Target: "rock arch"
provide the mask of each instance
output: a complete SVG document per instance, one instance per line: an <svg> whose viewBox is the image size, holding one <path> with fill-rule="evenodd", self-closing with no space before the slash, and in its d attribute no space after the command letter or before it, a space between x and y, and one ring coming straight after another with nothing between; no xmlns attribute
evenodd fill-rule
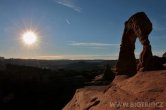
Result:
<svg viewBox="0 0 166 110"><path fill-rule="evenodd" d="M148 36L152 30L152 23L144 12L138 12L132 16L125 22L125 26L124 30L120 47L119 58L117 63L116 66L117 75L122 74L133 75L139 70L143 71L150 70L150 61L151 61L153 57L151 49L150 40L149 42ZM139 40L143 46L143 49L140 55L139 61L138 64L137 64L134 52L135 48L136 37L137 38L139 38Z"/></svg>

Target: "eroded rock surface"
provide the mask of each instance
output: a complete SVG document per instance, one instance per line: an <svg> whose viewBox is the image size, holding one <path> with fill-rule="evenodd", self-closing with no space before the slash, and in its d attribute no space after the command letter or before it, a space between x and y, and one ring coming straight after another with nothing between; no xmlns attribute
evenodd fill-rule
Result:
<svg viewBox="0 0 166 110"><path fill-rule="evenodd" d="M116 76L112 83L113 84L102 86L90 86L79 89L75 92L75 94L71 100L62 110L165 110L166 104L166 88L165 83L166 85L166 80L162 80L166 78L166 70L154 71L139 72L135 75L134 76L129 78L124 75L120 75ZM140 102L148 102L151 107L148 107L144 106L140 107ZM130 104L138 104L139 107L134 107ZM161 105L152 105L150 104L158 103L159 101ZM117 103L123 104L124 103L125 105L123 106L117 106L118 104ZM129 106L125 106L126 105L125 103L129 103Z"/></svg>
<svg viewBox="0 0 166 110"><path fill-rule="evenodd" d="M124 34L123 32L122 40L120 48L119 57L116 67L117 75L124 74L130 75L134 75L137 71L138 70L145 71L150 69L150 62L153 58L151 57L153 57L151 49L150 40L149 42L148 36L152 30L152 24L148 17L147 16L144 12L138 12L129 18L125 23ZM136 59L134 54L136 38L138 37L140 41L143 46L143 51L141 52L138 66L137 67Z"/></svg>

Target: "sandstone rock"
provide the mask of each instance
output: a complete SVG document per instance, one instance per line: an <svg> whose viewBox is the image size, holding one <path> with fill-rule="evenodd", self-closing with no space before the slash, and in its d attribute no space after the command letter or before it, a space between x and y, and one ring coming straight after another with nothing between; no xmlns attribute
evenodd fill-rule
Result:
<svg viewBox="0 0 166 110"><path fill-rule="evenodd" d="M139 72L135 75L134 76L129 78L125 77L122 78L123 75L116 76L116 77L112 83L112 84L105 86L90 86L79 89L75 92L75 94L71 100L62 110L165 110L166 102L166 88L165 83L166 85L166 80L162 80L166 78L166 70L161 70L159 71L153 71ZM147 107L144 105L140 107L140 105L140 102L144 102L142 104L148 103L151 107ZM118 103L122 104L126 104L123 107L123 105L119 107L118 108ZM135 104L139 107L132 107L134 106L129 104ZM159 105L154 105L158 103L163 105ZM125 106L128 102L129 106Z"/></svg>
<svg viewBox="0 0 166 110"><path fill-rule="evenodd" d="M107 64L102 74L95 77L95 79L89 83L87 84L90 85L104 85L109 84L113 81L115 77L115 73L111 70L111 68L109 64Z"/></svg>
<svg viewBox="0 0 166 110"><path fill-rule="evenodd" d="M144 70L144 71L149 69L149 62L152 58L151 46L148 37L149 34L152 30L152 24L148 17L147 16L144 12L138 12L129 18L125 23L124 34L123 32L122 41L120 47L119 58L117 63L116 66L117 75L124 74L130 75L134 75L137 71L138 70ZM134 53L135 47L135 42L137 37L138 37L140 41L143 46L143 50L141 53L139 63L137 67L136 60Z"/></svg>
<svg viewBox="0 0 166 110"><path fill-rule="evenodd" d="M164 64L166 64L166 58L164 57L153 56L153 58L151 62L150 60L152 67L149 69L153 68L153 70L161 70L166 69L166 68Z"/></svg>
<svg viewBox="0 0 166 110"><path fill-rule="evenodd" d="M103 72L103 77L104 79L112 82L115 77L115 73L113 73L109 64L107 64L104 71Z"/></svg>
<svg viewBox="0 0 166 110"><path fill-rule="evenodd" d="M163 57L165 57L166 59L166 51L163 55Z"/></svg>
<svg viewBox="0 0 166 110"><path fill-rule="evenodd" d="M109 64L107 64L102 74L96 77L95 80L96 81L107 81L112 82L115 77L115 73L113 73Z"/></svg>
<svg viewBox="0 0 166 110"><path fill-rule="evenodd" d="M153 58L151 50L151 46L149 45L145 45L144 47L143 45L143 50L140 55L139 64L137 65L137 69L138 71L142 71L151 70L152 69L152 65L151 60L152 62Z"/></svg>

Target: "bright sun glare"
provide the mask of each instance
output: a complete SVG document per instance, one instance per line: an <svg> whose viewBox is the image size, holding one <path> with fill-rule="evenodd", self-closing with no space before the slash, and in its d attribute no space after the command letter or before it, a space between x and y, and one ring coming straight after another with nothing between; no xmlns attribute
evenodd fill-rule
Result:
<svg viewBox="0 0 166 110"><path fill-rule="evenodd" d="M35 32L31 31L28 31L24 33L23 36L23 40L25 44L30 45L35 44L35 43L37 40L37 34L36 36Z"/></svg>

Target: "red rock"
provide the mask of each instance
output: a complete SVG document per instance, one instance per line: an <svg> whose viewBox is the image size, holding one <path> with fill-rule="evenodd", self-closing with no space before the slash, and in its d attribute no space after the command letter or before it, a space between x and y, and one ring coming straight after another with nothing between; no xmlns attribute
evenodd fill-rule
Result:
<svg viewBox="0 0 166 110"><path fill-rule="evenodd" d="M122 41L120 47L119 58L117 63L116 66L117 75L124 74L130 75L134 75L137 71L137 70L141 70L146 71L149 67L149 62L152 58L152 54L151 47L148 37L149 34L152 30L152 24L148 17L147 16L144 12L138 12L129 18L125 23L124 34L123 32ZM135 46L135 42L137 37L138 37L140 41L143 46L143 50L140 55L140 57L138 66L137 68L136 59L134 54Z"/></svg>
<svg viewBox="0 0 166 110"><path fill-rule="evenodd" d="M79 89L75 92L75 94L71 100L63 109L63 110L153 110L157 109L161 110L165 110L166 104L166 85L165 87L166 82L165 77L166 79L166 70L155 71L139 72L135 75L134 76L129 78L124 75L120 75L115 77L115 79L112 84L105 86L90 86ZM126 104L125 105L120 106L119 109L117 108L116 103ZM148 101L149 107L144 106ZM139 106L139 107L134 107L130 104L135 104L135 106ZM140 101L141 103L145 104L140 107ZM155 106L156 103L161 104L160 106L156 105L157 106ZM128 102L129 106L124 106L127 104Z"/></svg>

